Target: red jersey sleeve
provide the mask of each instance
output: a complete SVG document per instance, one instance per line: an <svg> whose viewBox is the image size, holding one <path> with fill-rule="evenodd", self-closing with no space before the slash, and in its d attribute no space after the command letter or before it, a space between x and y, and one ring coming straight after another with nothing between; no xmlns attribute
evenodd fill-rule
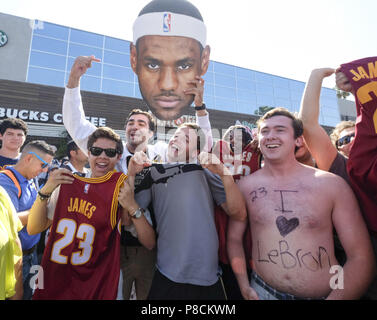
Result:
<svg viewBox="0 0 377 320"><path fill-rule="evenodd" d="M369 57L341 65L340 71L344 73L348 78L354 90L357 113L355 141L350 152L347 168L351 184L359 201L361 209L367 222L368 226L372 231L377 232L377 57Z"/></svg>

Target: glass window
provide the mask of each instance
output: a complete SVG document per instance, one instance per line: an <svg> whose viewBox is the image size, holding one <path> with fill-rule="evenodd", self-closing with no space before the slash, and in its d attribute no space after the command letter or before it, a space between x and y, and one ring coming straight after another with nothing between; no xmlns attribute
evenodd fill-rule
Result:
<svg viewBox="0 0 377 320"><path fill-rule="evenodd" d="M205 81L205 85L209 83L213 84L214 82L214 76L213 72L207 72L203 77L203 78Z"/></svg>
<svg viewBox="0 0 377 320"><path fill-rule="evenodd" d="M321 104L321 111L326 118L326 116L335 117L339 117L339 110L325 105L322 105L322 102Z"/></svg>
<svg viewBox="0 0 377 320"><path fill-rule="evenodd" d="M234 77L232 77L225 75L215 73L214 75L215 77L215 84L218 85L222 86L231 87L235 88L236 86L236 82Z"/></svg>
<svg viewBox="0 0 377 320"><path fill-rule="evenodd" d="M228 99L224 98L216 97L215 100L215 109L219 110L235 112L236 110L236 104L235 100Z"/></svg>
<svg viewBox="0 0 377 320"><path fill-rule="evenodd" d="M214 62L210 60L209 63L208 67L207 72L213 72L214 70L214 65L213 67L214 63Z"/></svg>
<svg viewBox="0 0 377 320"><path fill-rule="evenodd" d="M305 83L292 80L289 82L289 86L292 91L298 91L302 93L305 87Z"/></svg>
<svg viewBox="0 0 377 320"><path fill-rule="evenodd" d="M64 72L57 71L48 69L44 69L36 67L29 67L28 72L28 82L41 84L54 86L63 87L64 85Z"/></svg>
<svg viewBox="0 0 377 320"><path fill-rule="evenodd" d="M204 95L208 95L207 96L209 95L214 96L215 94L215 90L213 85L209 84L206 82L204 86Z"/></svg>
<svg viewBox="0 0 377 320"><path fill-rule="evenodd" d="M288 109L289 110L293 109L292 108L290 100L288 99L275 98L275 107L283 107Z"/></svg>
<svg viewBox="0 0 377 320"><path fill-rule="evenodd" d="M101 76L101 72L102 64L97 62L92 62L92 64L91 68L88 68L85 74L88 75L96 76L100 77ZM65 70L69 73L75 60L75 58L70 58L72 57L68 58L67 70Z"/></svg>
<svg viewBox="0 0 377 320"><path fill-rule="evenodd" d="M205 103L207 108L211 109L215 109L214 97L213 96L209 96L204 94L204 95L203 99Z"/></svg>
<svg viewBox="0 0 377 320"><path fill-rule="evenodd" d="M36 35L33 36L32 44L32 48L33 50L37 50L59 54L66 55L67 53L67 47L68 43L64 41L47 38Z"/></svg>
<svg viewBox="0 0 377 320"><path fill-rule="evenodd" d="M143 99L139 88L139 84L137 83L135 83L134 86L134 91L135 93L134 97L136 98Z"/></svg>
<svg viewBox="0 0 377 320"><path fill-rule="evenodd" d="M277 87L275 87L274 90L274 96L279 98L290 99L290 94L289 89L285 89Z"/></svg>
<svg viewBox="0 0 377 320"><path fill-rule="evenodd" d="M213 63L214 67L214 71L215 73L219 73L226 74L230 76L235 76L235 67L231 65L226 64L217 62L215 62Z"/></svg>
<svg viewBox="0 0 377 320"><path fill-rule="evenodd" d="M299 91L290 91L290 94L291 100L299 100L301 101L303 94L302 90L301 92Z"/></svg>
<svg viewBox="0 0 377 320"><path fill-rule="evenodd" d="M320 99L320 103L328 106L333 106L334 108L338 108L337 99L336 97L321 96Z"/></svg>
<svg viewBox="0 0 377 320"><path fill-rule="evenodd" d="M101 79L96 77L93 77L85 75L81 78L80 83L80 89L82 90L89 91L100 92Z"/></svg>
<svg viewBox="0 0 377 320"><path fill-rule="evenodd" d="M97 34L89 32L79 30L75 29L71 29L70 40L72 42L80 43L101 48L103 47L103 42L104 36L102 35Z"/></svg>
<svg viewBox="0 0 377 320"><path fill-rule="evenodd" d="M257 109L256 106L256 98L255 98L248 101L238 101L237 104L237 112L251 115L255 113L253 112Z"/></svg>
<svg viewBox="0 0 377 320"><path fill-rule="evenodd" d="M256 91L259 96L259 94L264 95L270 95L272 96L274 92L273 91L273 87L266 84L261 83L257 83L256 86Z"/></svg>
<svg viewBox="0 0 377 320"><path fill-rule="evenodd" d="M289 80L287 79L282 78L275 76L273 78L273 85L276 87L282 88L286 88L289 89Z"/></svg>
<svg viewBox="0 0 377 320"><path fill-rule="evenodd" d="M123 96L127 96L130 97L134 96L134 84L132 83L113 80L107 79L103 79L102 86L102 92L105 93Z"/></svg>
<svg viewBox="0 0 377 320"><path fill-rule="evenodd" d="M242 101L255 100L256 98L256 97L255 93L249 90L242 90L238 89L237 92L237 98L240 102L241 99Z"/></svg>
<svg viewBox="0 0 377 320"><path fill-rule="evenodd" d="M124 54L113 52L106 50L104 52L104 63L117 65L126 67L130 68L131 67L130 62L130 55L128 54Z"/></svg>
<svg viewBox="0 0 377 320"><path fill-rule="evenodd" d="M134 80L134 73L132 69L128 68L113 66L108 65L104 64L103 69L103 77L113 79L126 81L133 82Z"/></svg>
<svg viewBox="0 0 377 320"><path fill-rule="evenodd" d="M230 99L235 100L236 98L236 92L235 88L231 88L219 86L215 86L215 96L217 97L221 97Z"/></svg>
<svg viewBox="0 0 377 320"><path fill-rule="evenodd" d="M257 106L269 106L273 107L275 105L274 100L275 99L271 96L263 95L257 95Z"/></svg>
<svg viewBox="0 0 377 320"><path fill-rule="evenodd" d="M55 38L64 40L68 40L69 28L67 27L61 26L38 20L35 20L34 29L34 34L44 35L47 36Z"/></svg>
<svg viewBox="0 0 377 320"><path fill-rule="evenodd" d="M243 68L237 67L235 67L236 74L237 78L241 78L250 80L254 80L255 78L255 72L251 70Z"/></svg>
<svg viewBox="0 0 377 320"><path fill-rule="evenodd" d="M336 90L327 88L323 88L322 86L321 95L328 97L334 97L332 98L336 99Z"/></svg>
<svg viewBox="0 0 377 320"><path fill-rule="evenodd" d="M70 43L69 46L69 56L73 57L84 56L89 56L93 55L97 58L102 60L102 49L100 49L92 47Z"/></svg>
<svg viewBox="0 0 377 320"><path fill-rule="evenodd" d="M301 102L301 100L292 100L291 105L292 106L290 110L290 111L294 112L298 112L300 108Z"/></svg>
<svg viewBox="0 0 377 320"><path fill-rule="evenodd" d="M36 51L32 51L30 57L30 65L48 68L60 70L65 71L66 57L67 56L62 56L46 53L44 53Z"/></svg>
<svg viewBox="0 0 377 320"><path fill-rule="evenodd" d="M274 76L259 72L255 72L255 78L257 82L262 82L267 83L272 85L273 83L273 77Z"/></svg>
<svg viewBox="0 0 377 320"><path fill-rule="evenodd" d="M124 53L128 53L129 55L130 49L130 42L128 41L110 37L106 36L105 37L105 49L108 49L118 51Z"/></svg>
<svg viewBox="0 0 377 320"><path fill-rule="evenodd" d="M323 119L323 123L320 123L327 126L335 127L340 121L340 117L338 116L339 117L334 117L324 116Z"/></svg>
<svg viewBox="0 0 377 320"><path fill-rule="evenodd" d="M248 91L256 92L256 85L254 81L247 80L243 79L237 78L237 88L239 89L250 90Z"/></svg>

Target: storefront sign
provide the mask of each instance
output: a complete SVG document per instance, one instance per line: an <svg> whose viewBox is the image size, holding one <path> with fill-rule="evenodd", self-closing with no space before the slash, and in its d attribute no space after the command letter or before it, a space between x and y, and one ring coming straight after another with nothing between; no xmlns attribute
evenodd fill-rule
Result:
<svg viewBox="0 0 377 320"><path fill-rule="evenodd" d="M8 37L6 33L4 31L0 30L0 47L2 47L6 45L8 41Z"/></svg>
<svg viewBox="0 0 377 320"><path fill-rule="evenodd" d="M19 118L25 121L40 122L46 123L47 122L51 122L59 124L63 124L62 113L57 113L43 112L34 110L20 109L0 107L0 119L5 118ZM91 117L87 116L86 119L96 126L106 126L106 118L96 117Z"/></svg>

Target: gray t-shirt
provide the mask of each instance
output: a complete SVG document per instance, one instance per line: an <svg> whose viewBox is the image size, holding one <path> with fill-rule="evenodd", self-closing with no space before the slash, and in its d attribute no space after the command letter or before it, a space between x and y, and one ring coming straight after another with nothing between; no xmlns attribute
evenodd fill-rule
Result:
<svg viewBox="0 0 377 320"><path fill-rule="evenodd" d="M157 237L157 268L161 273L174 282L206 286L213 285L218 279L218 238L214 218L214 202L218 205L225 203L226 199L225 192L221 179L216 175L196 164L183 164L156 164L140 173L135 182L135 198L141 207L146 208L152 203L156 223Z"/></svg>

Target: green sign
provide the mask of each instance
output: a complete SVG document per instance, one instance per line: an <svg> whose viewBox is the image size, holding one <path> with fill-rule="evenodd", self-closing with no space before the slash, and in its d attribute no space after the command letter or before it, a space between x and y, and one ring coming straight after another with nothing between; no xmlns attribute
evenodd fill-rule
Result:
<svg viewBox="0 0 377 320"><path fill-rule="evenodd" d="M2 47L6 45L8 41L8 37L6 33L0 30L0 47Z"/></svg>

